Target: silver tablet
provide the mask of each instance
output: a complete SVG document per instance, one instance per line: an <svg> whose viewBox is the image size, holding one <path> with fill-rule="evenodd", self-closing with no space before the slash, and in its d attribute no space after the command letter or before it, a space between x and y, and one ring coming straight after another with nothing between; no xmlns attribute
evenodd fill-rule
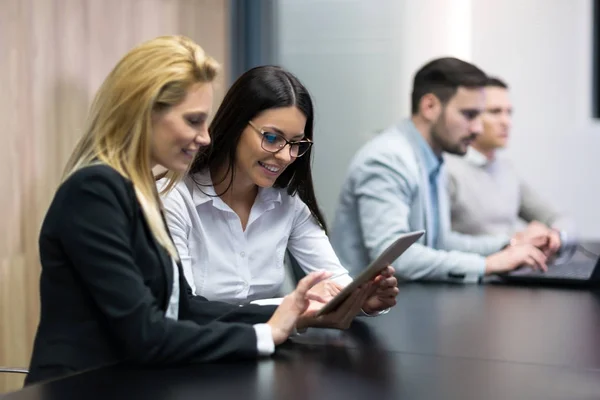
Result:
<svg viewBox="0 0 600 400"><path fill-rule="evenodd" d="M358 276L348 285L343 289L321 309L315 314L318 316L332 312L356 289L361 285L375 278L384 269L399 257L426 232L422 230L420 231L410 232L402 235L383 251L381 255L375 260Z"/></svg>

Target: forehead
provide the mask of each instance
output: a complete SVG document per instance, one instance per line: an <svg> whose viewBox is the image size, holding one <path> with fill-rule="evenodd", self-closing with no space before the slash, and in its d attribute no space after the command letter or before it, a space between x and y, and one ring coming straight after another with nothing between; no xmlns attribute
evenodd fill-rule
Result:
<svg viewBox="0 0 600 400"><path fill-rule="evenodd" d="M486 104L505 105L509 105L510 103L509 94L507 89L499 87L485 87Z"/></svg>
<svg viewBox="0 0 600 400"><path fill-rule="evenodd" d="M455 94L448 103L448 107L453 107L461 109L483 109L485 104L485 91L483 87L479 88L467 88L460 86Z"/></svg>
<svg viewBox="0 0 600 400"><path fill-rule="evenodd" d="M253 120L254 123L263 128L272 127L277 129L288 135L294 135L303 133L306 123L306 117L295 105L290 107L286 107L270 109L264 111L257 115Z"/></svg>
<svg viewBox="0 0 600 400"><path fill-rule="evenodd" d="M183 100L173 108L185 111L203 111L205 112L212 107L213 93L213 85L210 83L196 83L189 87Z"/></svg>

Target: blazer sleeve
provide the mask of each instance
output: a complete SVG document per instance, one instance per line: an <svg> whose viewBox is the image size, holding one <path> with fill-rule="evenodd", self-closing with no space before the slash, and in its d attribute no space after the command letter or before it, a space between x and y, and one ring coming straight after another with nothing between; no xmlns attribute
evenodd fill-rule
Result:
<svg viewBox="0 0 600 400"><path fill-rule="evenodd" d="M202 304L204 314L214 316L197 320L207 324L201 325L191 321L167 319L145 281L141 269L136 265L132 252L131 234L135 207L133 187L115 171L109 168L89 167L87 173L77 174L67 181L60 213L64 224L59 235L61 244L86 289L106 321L109 331L129 362L154 365L165 365L195 362L207 362L224 358L248 358L257 356L257 337L253 327L244 323L235 323L235 314L219 316L224 308L207 301Z"/></svg>
<svg viewBox="0 0 600 400"><path fill-rule="evenodd" d="M180 282L182 290L182 306L180 309L180 319L193 321L201 325L207 324L213 321L228 322L235 322L249 324L253 324L266 323L271 317L277 307L268 305L263 306L253 305L238 306L223 302L214 301L210 301L204 297L193 294L187 281L184 277Z"/></svg>
<svg viewBox="0 0 600 400"><path fill-rule="evenodd" d="M370 259L375 259L400 235L411 231L410 220L411 206L418 183L411 180L407 173L408 169L399 158L390 152L366 160L362 166L355 171L354 181L358 215L363 236L363 242L369 253ZM399 258L392 264L396 270L396 275L403 280L446 280L463 282L466 277L479 277L485 268L485 260L482 256L458 251L437 250L426 246L420 241L414 244Z"/></svg>

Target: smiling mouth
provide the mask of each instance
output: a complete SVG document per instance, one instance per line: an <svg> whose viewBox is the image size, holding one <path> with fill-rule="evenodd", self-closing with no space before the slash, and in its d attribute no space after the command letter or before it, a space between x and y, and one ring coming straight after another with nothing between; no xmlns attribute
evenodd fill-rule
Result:
<svg viewBox="0 0 600 400"><path fill-rule="evenodd" d="M182 149L182 152L188 156L190 157L194 157L196 155L197 151L198 150L194 151L190 150Z"/></svg>
<svg viewBox="0 0 600 400"><path fill-rule="evenodd" d="M278 173L281 169L282 168L271 165L265 164L259 161L259 165L268 171L272 173Z"/></svg>

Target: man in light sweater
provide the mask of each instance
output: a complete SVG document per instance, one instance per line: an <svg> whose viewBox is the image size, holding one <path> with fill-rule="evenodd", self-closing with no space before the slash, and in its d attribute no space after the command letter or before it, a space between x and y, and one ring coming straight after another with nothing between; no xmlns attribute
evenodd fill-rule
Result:
<svg viewBox="0 0 600 400"><path fill-rule="evenodd" d="M488 77L476 66L455 58L441 58L429 62L418 71L414 77L412 98L412 117L381 132L360 149L352 161L342 189L330 237L333 246L343 265L355 274L361 271L401 234L411 231L426 229L426 234L393 263L398 277L405 280L447 280L457 282L477 282L485 275L511 270L525 264L545 270L546 255L538 248L546 249L548 242L547 232L531 229L514 236L503 234L481 237L468 236L451 231L449 203L446 190L446 179L442 153L465 154L470 143L482 132L481 114L485 109L484 87Z"/></svg>
<svg viewBox="0 0 600 400"><path fill-rule="evenodd" d="M452 229L465 234L476 235L502 234L511 235L523 228L525 224L540 230L547 229L552 247L565 249L573 238L573 223L569 218L559 212L535 193L529 185L523 181L511 163L505 158L498 154L498 150L505 148L509 138L512 125L512 107L507 84L498 78L488 78L485 88L485 109L482 115L483 131L474 141L464 157L446 154L445 158L448 174L448 189L451 205L451 221Z"/></svg>

